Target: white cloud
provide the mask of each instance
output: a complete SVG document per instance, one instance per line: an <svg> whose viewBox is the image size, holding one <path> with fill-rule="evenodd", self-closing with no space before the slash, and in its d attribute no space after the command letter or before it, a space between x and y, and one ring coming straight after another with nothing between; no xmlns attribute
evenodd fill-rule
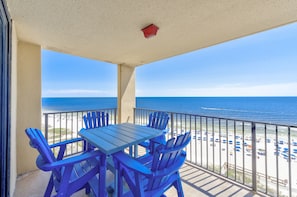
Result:
<svg viewBox="0 0 297 197"><path fill-rule="evenodd" d="M156 88L152 90L137 90L136 93L137 96L297 96L297 82L292 83L273 84L261 85L255 85L251 86L239 84L223 84L216 86L201 88L190 87L171 89L167 89L165 90L160 87Z"/></svg>
<svg viewBox="0 0 297 197"><path fill-rule="evenodd" d="M51 90L46 90L42 92L42 96L45 97L99 97L112 96L116 96L115 93L117 91L111 91L113 90L108 91L96 90L78 89L54 89L56 90L49 89Z"/></svg>

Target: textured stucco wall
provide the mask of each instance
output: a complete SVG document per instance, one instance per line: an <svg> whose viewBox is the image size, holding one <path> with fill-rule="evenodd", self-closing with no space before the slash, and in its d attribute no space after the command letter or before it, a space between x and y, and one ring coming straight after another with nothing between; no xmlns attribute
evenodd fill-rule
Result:
<svg viewBox="0 0 297 197"><path fill-rule="evenodd" d="M41 128L41 47L33 44L19 41L18 43L17 60L17 120L16 128L17 164L17 175L36 169L35 161L37 156L37 151L30 147L28 138L25 133L25 128L32 127Z"/></svg>

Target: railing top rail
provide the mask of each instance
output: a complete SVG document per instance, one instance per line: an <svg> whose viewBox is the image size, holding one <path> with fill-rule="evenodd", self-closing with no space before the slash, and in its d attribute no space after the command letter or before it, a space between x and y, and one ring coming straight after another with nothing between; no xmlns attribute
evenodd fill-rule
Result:
<svg viewBox="0 0 297 197"><path fill-rule="evenodd" d="M118 108L102 108L98 109L87 109L79 110L63 111L55 111L47 112L43 112L43 115L57 114L60 113L71 113L80 112L95 111L110 110L115 110Z"/></svg>
<svg viewBox="0 0 297 197"><path fill-rule="evenodd" d="M292 128L296 128L297 130L297 125L290 125L278 123L268 122L260 121L256 121L240 119L228 118L226 117L212 116L197 114L188 113L182 112L178 112L168 111L152 109L142 108L135 108L133 109L139 110L154 111L160 111L172 114L177 114L193 116L197 116L205 118L210 118L222 120L227 120L225 121L231 120L229 121L244 122L248 123L263 124L273 126L288 127Z"/></svg>

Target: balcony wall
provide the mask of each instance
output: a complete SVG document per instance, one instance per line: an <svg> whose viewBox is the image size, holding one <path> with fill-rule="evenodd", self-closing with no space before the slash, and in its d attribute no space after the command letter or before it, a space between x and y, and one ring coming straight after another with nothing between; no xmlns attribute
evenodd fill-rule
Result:
<svg viewBox="0 0 297 197"><path fill-rule="evenodd" d="M35 160L37 153L31 150L28 146L28 141L23 129L30 126L41 128L41 72L40 61L41 63L40 46L23 42L18 42L15 27L13 24L12 31L12 53L11 57L12 61L11 80L11 146L10 152L11 164L10 168L11 170L10 191L14 191L16 178L18 174L21 174L31 170L36 169Z"/></svg>
<svg viewBox="0 0 297 197"><path fill-rule="evenodd" d="M24 131L28 127L32 127L41 128L41 50L40 46L28 43L22 42L18 42L17 61L17 128L16 132L17 152L17 158L26 158L21 161L17 161L17 173L20 174L30 171L36 168L35 165L35 159L37 154L32 152L31 148L28 145L28 141Z"/></svg>
<svg viewBox="0 0 297 197"><path fill-rule="evenodd" d="M28 147L29 142L24 130L28 127L32 127L41 128L41 47L35 44L18 41L15 25L13 23L12 28L12 42L11 65L11 118L11 126L10 130L11 135L10 158L10 191L11 195L15 189L16 180L17 176L36 169L35 161L37 156L37 152L33 150L29 145Z"/></svg>

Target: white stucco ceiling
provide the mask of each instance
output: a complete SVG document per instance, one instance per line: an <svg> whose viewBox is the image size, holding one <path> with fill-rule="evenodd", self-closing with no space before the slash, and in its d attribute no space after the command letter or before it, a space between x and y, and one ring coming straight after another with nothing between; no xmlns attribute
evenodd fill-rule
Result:
<svg viewBox="0 0 297 197"><path fill-rule="evenodd" d="M113 63L118 64L126 64L136 66L192 51L251 34L297 21L297 0L86 0L7 0L8 8L15 25L19 40L34 43L40 45L44 48L57 51ZM141 29L152 23L160 28L156 37L144 39Z"/></svg>

